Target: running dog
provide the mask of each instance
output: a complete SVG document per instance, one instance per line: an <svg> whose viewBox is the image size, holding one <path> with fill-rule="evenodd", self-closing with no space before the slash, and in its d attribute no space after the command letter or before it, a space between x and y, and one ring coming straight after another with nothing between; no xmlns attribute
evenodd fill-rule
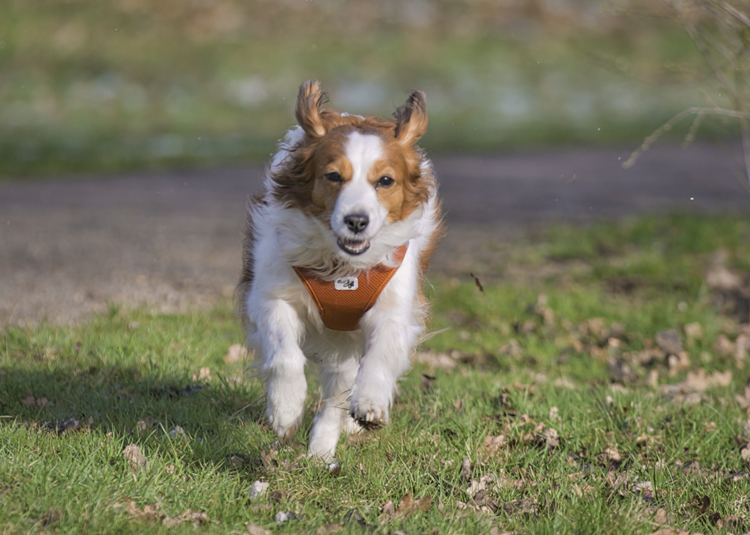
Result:
<svg viewBox="0 0 750 535"><path fill-rule="evenodd" d="M310 430L309 455L332 461L340 434L387 424L397 380L410 368L410 357L423 331L429 306L422 292L423 273L443 231L437 185L431 162L416 144L426 131L428 120L424 93L415 90L390 120L321 109L326 99L317 81L306 81L300 88L295 109L297 124L287 132L267 170L264 192L249 202L243 257L243 273L238 289L248 346L255 350L257 372L266 384L268 419L282 443L291 439L302 421L307 390L305 367L309 359L319 365L323 405Z"/></svg>

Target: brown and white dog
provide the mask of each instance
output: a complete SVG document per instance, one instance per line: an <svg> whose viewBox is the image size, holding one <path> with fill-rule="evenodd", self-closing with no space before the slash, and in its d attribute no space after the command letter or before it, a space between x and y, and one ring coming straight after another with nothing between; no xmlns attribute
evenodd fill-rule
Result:
<svg viewBox="0 0 750 535"><path fill-rule="evenodd" d="M302 420L307 389L305 366L309 358L320 366L323 407L315 418L310 437L309 454L331 460L341 433L387 424L396 382L410 367L410 357L423 330L428 307L422 292L422 275L442 233L440 204L431 163L416 143L425 133L428 121L424 93L415 90L390 121L320 109L325 98L318 82L308 81L301 86L294 111L298 124L288 131L268 169L264 193L249 204L243 275L238 289L249 346L255 349L257 373L267 384L267 416L282 442L291 438Z"/></svg>

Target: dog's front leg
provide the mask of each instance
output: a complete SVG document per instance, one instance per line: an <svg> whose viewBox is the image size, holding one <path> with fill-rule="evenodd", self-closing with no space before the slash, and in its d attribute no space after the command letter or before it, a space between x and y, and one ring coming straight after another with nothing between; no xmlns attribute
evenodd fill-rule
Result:
<svg viewBox="0 0 750 535"><path fill-rule="evenodd" d="M342 428L349 433L354 432L360 429L349 416L349 399L350 389L356 376L359 365L359 358L352 357L341 361L337 360L320 362L321 372L320 380L324 403L320 412L316 415L311 432L309 451L310 455L329 461L333 459Z"/></svg>
<svg viewBox="0 0 750 535"><path fill-rule="evenodd" d="M267 387L267 416L274 430L282 442L288 441L298 429L302 419L307 391L307 385L304 370L306 359L299 345L304 330L296 312L288 302L280 299L274 299L266 302L257 315L257 335L260 339L263 358L260 375L265 379Z"/></svg>
<svg viewBox="0 0 750 535"><path fill-rule="evenodd" d="M410 331L414 331L407 321L401 323L394 321L381 321L366 334L368 340L365 354L360 364L356 379L352 388L350 409L352 417L364 428L381 426L389 423L389 411L398 378L410 368L409 353L415 337Z"/></svg>

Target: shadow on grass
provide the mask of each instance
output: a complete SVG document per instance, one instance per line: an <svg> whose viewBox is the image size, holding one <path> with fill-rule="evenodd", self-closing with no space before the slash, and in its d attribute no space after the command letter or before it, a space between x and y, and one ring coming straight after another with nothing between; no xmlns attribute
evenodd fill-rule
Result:
<svg viewBox="0 0 750 535"><path fill-rule="evenodd" d="M83 433L113 438L125 445L133 443L153 452L173 451L184 464L212 465L220 469L246 469L250 477L260 466L260 460L274 438L265 425L265 401L260 383L252 379L243 381L214 374L212 378L203 380L178 370L166 372L125 364L103 364L93 359L88 363L68 363L59 361L6 363L0 371L0 378L3 384L0 394L1 426L12 422L26 426L30 433L39 433L62 441Z"/></svg>

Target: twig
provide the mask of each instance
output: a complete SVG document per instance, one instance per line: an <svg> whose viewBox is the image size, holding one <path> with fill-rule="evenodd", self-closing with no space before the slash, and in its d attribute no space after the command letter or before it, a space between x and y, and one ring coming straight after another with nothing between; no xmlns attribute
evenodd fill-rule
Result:
<svg viewBox="0 0 750 535"><path fill-rule="evenodd" d="M484 289L482 284L478 277L472 273L470 273L470 277L473 279L475 284L482 294L484 294Z"/></svg>
<svg viewBox="0 0 750 535"><path fill-rule="evenodd" d="M696 133L702 121L702 119L706 114L699 111L695 116L690 128L681 146L683 149L688 147L694 141Z"/></svg>
<svg viewBox="0 0 750 535"><path fill-rule="evenodd" d="M621 165L625 169L629 169L635 164L640 155L649 150L650 146L673 127L673 126L686 117L692 115L700 116L711 115L715 115L747 120L750 119L750 114L730 109L718 107L691 107L686 109L674 116L656 130L644 140L640 147L633 152L628 160ZM687 136L690 136L690 131Z"/></svg>
<svg viewBox="0 0 750 535"><path fill-rule="evenodd" d="M726 11L741 22L750 28L750 17L739 11L735 8L726 2L722 0L716 0L716 3L722 7Z"/></svg>
<svg viewBox="0 0 750 535"><path fill-rule="evenodd" d="M737 119L739 125L746 177L750 186L750 117L746 109L746 70L742 63L744 53L748 51L749 46L745 35L750 27L750 17L724 0L696 0L698 4L708 13L714 25L702 33L690 18L686 16L682 6L677 0L664 0L671 8L711 70L728 100L732 109L714 105L709 107L691 107L675 115L645 139L622 166L626 170L634 165L641 154L649 149L651 145L683 118L691 115L695 116L682 146L687 147L694 139L698 128L706 115L716 115ZM722 55L727 64L720 60Z"/></svg>
<svg viewBox="0 0 750 535"><path fill-rule="evenodd" d="M716 63L705 40L697 29L683 14L682 10L674 4L673 0L665 0L674 11L678 19L688 33L699 51L711 69L715 77L727 92L731 92L732 87L726 75Z"/></svg>

